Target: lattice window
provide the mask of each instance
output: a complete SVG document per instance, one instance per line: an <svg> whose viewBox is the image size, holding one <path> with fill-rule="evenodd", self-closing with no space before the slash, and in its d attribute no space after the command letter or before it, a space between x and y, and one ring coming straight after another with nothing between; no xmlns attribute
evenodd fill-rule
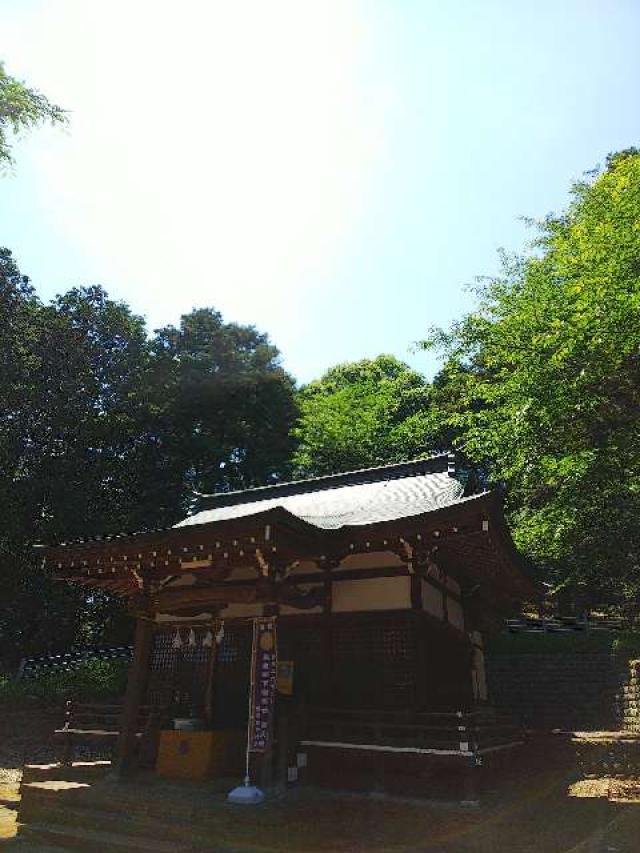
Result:
<svg viewBox="0 0 640 853"><path fill-rule="evenodd" d="M247 723L252 636L252 625L248 623L231 625L227 622L225 626L225 635L219 648L213 674L213 721L215 726L221 728L242 728Z"/></svg>
<svg viewBox="0 0 640 853"><path fill-rule="evenodd" d="M198 632L195 646L183 645L181 649L177 650L178 659L176 669L176 685L178 694L175 698L183 713L187 712L196 716L203 716L206 702L206 686L211 649L202 645L202 632Z"/></svg>
<svg viewBox="0 0 640 853"><path fill-rule="evenodd" d="M155 633L147 692L147 703L157 707L166 707L173 703L174 685L177 656L176 651L172 646L173 634L168 628Z"/></svg>
<svg viewBox="0 0 640 853"><path fill-rule="evenodd" d="M196 646L188 646L189 629L182 629L183 647L176 649L173 645L176 628L160 629L155 636L147 693L147 703L154 705L169 708L172 714L202 714L204 709L207 677L211 648L201 645L205 630L196 628Z"/></svg>
<svg viewBox="0 0 640 853"><path fill-rule="evenodd" d="M296 698L311 704L322 704L328 692L327 685L327 676L330 665L329 657L326 653L327 647L325 640L326 632L328 627L323 619L311 619L294 623L281 621L278 626L278 652L280 660L292 660L294 664L294 694Z"/></svg>
<svg viewBox="0 0 640 853"><path fill-rule="evenodd" d="M411 623L404 617L357 618L353 617L348 620L336 620L333 625L334 688L337 701L349 707L409 707L415 702L415 640Z"/></svg>

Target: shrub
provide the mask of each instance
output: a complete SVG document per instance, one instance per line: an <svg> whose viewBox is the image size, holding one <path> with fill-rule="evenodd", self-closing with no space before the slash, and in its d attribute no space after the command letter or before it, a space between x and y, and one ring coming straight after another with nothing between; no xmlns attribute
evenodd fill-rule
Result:
<svg viewBox="0 0 640 853"><path fill-rule="evenodd" d="M124 693L129 662L124 660L96 660L90 660L73 670L56 670L44 673L37 677L15 680L0 675L0 705L20 705L24 704L51 705L60 705L68 699L75 699L81 701L120 699Z"/></svg>

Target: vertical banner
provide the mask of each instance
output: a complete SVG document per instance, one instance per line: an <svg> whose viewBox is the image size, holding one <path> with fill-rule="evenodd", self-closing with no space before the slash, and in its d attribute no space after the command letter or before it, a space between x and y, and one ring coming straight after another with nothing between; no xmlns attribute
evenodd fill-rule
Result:
<svg viewBox="0 0 640 853"><path fill-rule="evenodd" d="M253 624L253 639L251 685L248 750L252 752L265 752L268 748L271 735L276 687L277 665L277 651L276 622L275 618L255 618Z"/></svg>

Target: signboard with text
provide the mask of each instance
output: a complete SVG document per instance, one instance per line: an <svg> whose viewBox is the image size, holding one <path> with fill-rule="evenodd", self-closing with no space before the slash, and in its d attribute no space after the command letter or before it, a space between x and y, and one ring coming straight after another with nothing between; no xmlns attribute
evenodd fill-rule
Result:
<svg viewBox="0 0 640 853"><path fill-rule="evenodd" d="M251 694L249 737L248 749L253 752L265 752L270 744L276 688L277 658L276 620L272 618L259 618L254 620L253 635Z"/></svg>

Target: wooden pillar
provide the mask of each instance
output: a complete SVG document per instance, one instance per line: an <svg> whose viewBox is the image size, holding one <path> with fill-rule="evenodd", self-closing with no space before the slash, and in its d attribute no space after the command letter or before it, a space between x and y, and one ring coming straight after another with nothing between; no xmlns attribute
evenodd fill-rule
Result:
<svg viewBox="0 0 640 853"><path fill-rule="evenodd" d="M215 689L216 672L219 658L219 651L217 637L218 632L223 622L218 622L213 625L211 629L214 636L207 664L205 678L206 678L205 689L205 717L208 727L213 728Z"/></svg>
<svg viewBox="0 0 640 853"><path fill-rule="evenodd" d="M413 625L415 646L414 673L415 671L415 704L416 710L422 710L426 707L429 696L427 653L426 646L427 641L424 617L419 612L414 615Z"/></svg>
<svg viewBox="0 0 640 853"><path fill-rule="evenodd" d="M119 777L125 775L133 769L136 744L136 736L139 726L140 708L144 700L148 680L154 633L154 621L147 611L137 614L133 658L129 671L119 735L116 750L114 770Z"/></svg>
<svg viewBox="0 0 640 853"><path fill-rule="evenodd" d="M277 732L276 783L279 789L284 790L287 786L290 751L289 701L284 697L276 697L277 711L276 721L277 725Z"/></svg>
<svg viewBox="0 0 640 853"><path fill-rule="evenodd" d="M325 562L323 579L324 593L324 602L323 611L320 622L321 640L321 672L319 676L322 680L322 699L321 704L331 705L335 689L335 676L333 634L333 618L332 614L333 604L333 587L332 570L340 565L340 559L332 559ZM306 730L306 718L302 732L304 736Z"/></svg>

